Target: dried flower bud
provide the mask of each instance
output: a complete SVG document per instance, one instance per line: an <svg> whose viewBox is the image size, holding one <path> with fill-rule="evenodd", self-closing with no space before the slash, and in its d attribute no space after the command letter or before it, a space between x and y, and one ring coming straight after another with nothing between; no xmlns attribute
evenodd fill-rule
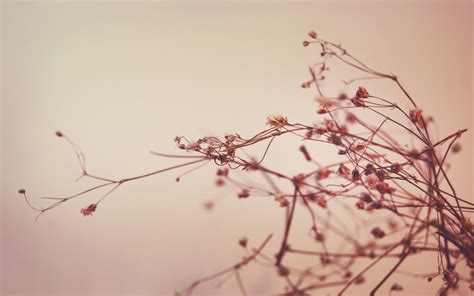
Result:
<svg viewBox="0 0 474 296"><path fill-rule="evenodd" d="M352 113L348 113L346 117L346 122L352 124L356 123L357 121L357 117Z"/></svg>
<svg viewBox="0 0 474 296"><path fill-rule="evenodd" d="M362 210L363 209L365 208L365 202L363 200L359 200L356 204L356 206L357 208Z"/></svg>
<svg viewBox="0 0 474 296"><path fill-rule="evenodd" d="M303 41L303 46L306 47L311 43L308 41Z"/></svg>
<svg viewBox="0 0 474 296"><path fill-rule="evenodd" d="M355 181L360 180L360 174L357 168L355 168L352 172L352 180Z"/></svg>
<svg viewBox="0 0 474 296"><path fill-rule="evenodd" d="M326 199L323 196L319 196L316 201L317 205L324 209L328 208L327 207L327 203Z"/></svg>
<svg viewBox="0 0 474 296"><path fill-rule="evenodd" d="M365 278L361 275L359 276L355 279L354 284L359 285L364 283L365 282Z"/></svg>
<svg viewBox="0 0 474 296"><path fill-rule="evenodd" d="M380 228L378 227L376 227L372 229L371 233L376 239L380 239L384 237L385 236L385 232Z"/></svg>
<svg viewBox="0 0 474 296"><path fill-rule="evenodd" d="M238 198L248 198L250 195L250 193L248 189L244 189L239 193L238 194Z"/></svg>
<svg viewBox="0 0 474 296"><path fill-rule="evenodd" d="M362 200L363 200L368 203L374 202L373 201L373 200L371 196L367 193L362 193L362 198L361 196Z"/></svg>
<svg viewBox="0 0 474 296"><path fill-rule="evenodd" d="M452 252L451 250L451 255L454 259L458 259L460 257L461 253L457 250L453 250Z"/></svg>
<svg viewBox="0 0 474 296"><path fill-rule="evenodd" d="M311 38L316 39L317 39L317 33L316 32L312 30L312 32L311 30L308 34Z"/></svg>
<svg viewBox="0 0 474 296"><path fill-rule="evenodd" d="M217 180L216 178L215 184L217 187L221 187L225 185L225 181L223 179L219 178Z"/></svg>
<svg viewBox="0 0 474 296"><path fill-rule="evenodd" d="M331 171L326 169L322 169L318 171L317 170L316 176L316 180L318 181L326 178L330 176Z"/></svg>
<svg viewBox="0 0 474 296"><path fill-rule="evenodd" d="M311 161L312 159L309 153L304 145L301 145L299 149L302 153L307 161Z"/></svg>
<svg viewBox="0 0 474 296"><path fill-rule="evenodd" d="M317 197L318 196L314 193L311 193L307 195L307 199L314 202L315 200L316 202Z"/></svg>
<svg viewBox="0 0 474 296"><path fill-rule="evenodd" d="M63 137L63 133L62 132L58 130L58 131L55 132L55 135L58 137Z"/></svg>
<svg viewBox="0 0 474 296"><path fill-rule="evenodd" d="M348 100L348 95L344 93L340 93L338 97L336 98L339 100ZM327 68L328 70L330 69L328 68ZM349 114L351 114L350 112Z"/></svg>
<svg viewBox="0 0 474 296"><path fill-rule="evenodd" d="M301 87L304 88L310 88L312 81L309 81L302 83Z"/></svg>
<svg viewBox="0 0 474 296"><path fill-rule="evenodd" d="M410 110L409 115L410 118L413 123L419 123L421 121L422 117L422 109L421 109L417 107L415 108Z"/></svg>
<svg viewBox="0 0 474 296"><path fill-rule="evenodd" d="M367 90L363 87L359 87L356 93L356 97L359 98L369 98L369 94Z"/></svg>
<svg viewBox="0 0 474 296"><path fill-rule="evenodd" d="M378 171L377 169L375 173L376 175L380 181L384 181L386 178L386 173L383 169L379 169Z"/></svg>
<svg viewBox="0 0 474 296"><path fill-rule="evenodd" d="M392 231L397 229L398 227L398 226L397 222L391 219L389 221L388 219L388 223L387 221L389 227Z"/></svg>
<svg viewBox="0 0 474 296"><path fill-rule="evenodd" d="M248 240L245 236L243 239L242 237L239 241L239 245L243 247L244 248L248 247L247 246Z"/></svg>
<svg viewBox="0 0 474 296"><path fill-rule="evenodd" d="M204 209L208 210L212 210L214 206L214 203L211 201L210 201L203 203L203 205Z"/></svg>
<svg viewBox="0 0 474 296"><path fill-rule="evenodd" d="M462 149L461 145L459 143L455 143L452 147L451 149L453 153L459 153Z"/></svg>
<svg viewBox="0 0 474 296"><path fill-rule="evenodd" d="M346 178L350 178L351 173L349 169L345 165L341 163L339 166L338 170L338 174L343 177Z"/></svg>
<svg viewBox="0 0 474 296"><path fill-rule="evenodd" d="M337 146L341 146L343 144L341 138L338 136L334 134L330 134L332 135L328 137L328 141L333 144Z"/></svg>
<svg viewBox="0 0 474 296"><path fill-rule="evenodd" d="M323 242L325 241L325 237L323 233L317 232L316 231L315 240L319 242Z"/></svg>
<svg viewBox="0 0 474 296"><path fill-rule="evenodd" d="M365 168L364 173L367 176L375 172L375 168L372 163L368 163Z"/></svg>
<svg viewBox="0 0 474 296"><path fill-rule="evenodd" d="M97 207L97 204L91 204L86 208L80 210L82 211L80 211L82 215L87 216L92 215L95 211Z"/></svg>
<svg viewBox="0 0 474 296"><path fill-rule="evenodd" d="M366 105L365 104L360 98L354 97L356 98L352 98L351 101L354 105L358 107L362 107Z"/></svg>
<svg viewBox="0 0 474 296"><path fill-rule="evenodd" d="M324 255L321 255L320 257L320 261L323 266L325 265L329 265L327 264L331 263L331 259L328 256Z"/></svg>
<svg viewBox="0 0 474 296"><path fill-rule="evenodd" d="M391 286L390 290L393 291L402 291L403 289L404 288L400 285L396 283L395 283Z"/></svg>
<svg viewBox="0 0 474 296"><path fill-rule="evenodd" d="M352 145L352 150L355 151L361 151L365 149L367 145L360 143L356 143L358 144Z"/></svg>
<svg viewBox="0 0 474 296"><path fill-rule="evenodd" d="M192 142L188 143L185 147L186 151L199 151L201 148L200 144L197 142Z"/></svg>
<svg viewBox="0 0 474 296"><path fill-rule="evenodd" d="M183 137L181 136L182 137L178 136L177 136L174 138L174 142L178 145L180 145L180 143Z"/></svg>
<svg viewBox="0 0 474 296"><path fill-rule="evenodd" d="M401 166L399 163L393 163L390 167L391 172L395 173L399 173L400 172L402 167Z"/></svg>
<svg viewBox="0 0 474 296"><path fill-rule="evenodd" d="M450 271L452 272L448 272L446 276L445 274L445 279L448 284L448 285L452 286L457 284L459 280L459 274L455 271Z"/></svg>
<svg viewBox="0 0 474 296"><path fill-rule="evenodd" d="M280 128L288 124L288 122L287 118L279 115L280 116L268 116L267 119L267 124L271 126Z"/></svg>
<svg viewBox="0 0 474 296"><path fill-rule="evenodd" d="M365 180L369 188L374 188L379 180L379 179L376 174L373 173L368 176L367 176Z"/></svg>
<svg viewBox="0 0 474 296"><path fill-rule="evenodd" d="M229 170L226 168L222 168L224 169L218 169L216 175L219 176L228 176Z"/></svg>
<svg viewBox="0 0 474 296"><path fill-rule="evenodd" d="M27 192L23 189L19 189L18 192L20 194L24 194Z"/></svg>
<svg viewBox="0 0 474 296"><path fill-rule="evenodd" d="M285 267L280 265L277 270L279 276L285 277L289 275L290 273L289 269Z"/></svg>
<svg viewBox="0 0 474 296"><path fill-rule="evenodd" d="M317 114L322 115L328 113L327 107L322 104L321 104L318 109L317 112Z"/></svg>
<svg viewBox="0 0 474 296"><path fill-rule="evenodd" d="M383 205L382 204L382 203L378 201L374 201L376 202L371 203L369 207L369 210L380 209L381 209Z"/></svg>
<svg viewBox="0 0 474 296"><path fill-rule="evenodd" d="M385 182L379 181L381 182L377 182L377 185L376 183L375 187L382 195L385 194L390 194L394 192L396 190L394 189L389 187L389 184Z"/></svg>

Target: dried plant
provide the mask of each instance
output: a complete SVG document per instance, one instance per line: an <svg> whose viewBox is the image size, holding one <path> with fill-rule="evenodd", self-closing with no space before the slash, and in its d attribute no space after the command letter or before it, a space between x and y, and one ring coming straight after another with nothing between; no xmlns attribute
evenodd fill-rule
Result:
<svg viewBox="0 0 474 296"><path fill-rule="evenodd" d="M107 193L94 203L87 206L80 211L85 217L94 214L103 200L115 190L129 182L183 167L191 167L183 175L195 170L212 161L217 167L216 186L235 186L237 199L250 199L257 196L264 196L275 200L275 206L284 208L284 226L278 250L266 250L272 234L255 248L250 248L246 237L237 242L247 252L243 259L224 270L198 280L176 294L189 296L198 285L214 280L225 280L234 277L242 294L247 294L240 272L249 264L258 264L275 270L284 283L283 295L308 295L316 290L330 287L339 289L338 295L344 294L354 285L366 284L372 296L386 283L390 293L403 290L403 283L387 282L410 257L426 254L438 262L438 270L424 270L413 275L429 281L437 277L443 279L438 294L444 295L465 285L474 290L474 250L473 225L469 218L474 209L474 204L457 194L448 174L448 157L462 150L458 140L467 130L463 129L436 140L430 133L434 120L425 114L395 75L380 72L366 65L338 44L320 38L312 30L303 45L320 48L321 61L309 67L310 79L302 84L303 88L314 89L318 97L317 117L319 121L315 124L295 123L283 116L271 116L267 118L267 128L249 138L234 134L217 137L204 137L193 141L181 136L174 139L179 149L188 153L180 156L152 152L159 156L188 160L184 163L145 174L117 180L91 174L87 169L84 155L79 147L67 136L59 131L55 134L69 142L76 154L84 177L96 180L98 185L66 197L41 197L50 202L45 208L31 205L24 189L19 190L30 207L38 212L38 216L67 202L97 190L107 188ZM403 99L391 100L359 86L351 93L331 97L324 94L323 85L329 62L335 60L359 73L357 77L343 82L348 85L378 79L390 81L401 91ZM294 150L298 157L304 157L312 169L292 176L266 166L264 162L274 140L281 137L297 137L305 144ZM309 216L309 229L314 243L313 250L300 249L288 243L295 214ZM336 162L326 165L319 163L311 153L315 151L314 144L334 146ZM367 283L365 276L370 269L388 259L396 260L390 270L372 283ZM262 175L266 183L260 185L248 184L233 176L236 169ZM295 266L287 259L291 256L307 256L319 259L319 264L309 266ZM260 159L249 158L243 149L265 142L266 148ZM210 209L214 206L213 200L205 203L205 208ZM403 132L394 135L393 128Z"/></svg>

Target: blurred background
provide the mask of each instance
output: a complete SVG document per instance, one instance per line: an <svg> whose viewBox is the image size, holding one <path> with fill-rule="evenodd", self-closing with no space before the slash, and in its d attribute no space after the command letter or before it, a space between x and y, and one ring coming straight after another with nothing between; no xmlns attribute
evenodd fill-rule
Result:
<svg viewBox="0 0 474 296"><path fill-rule="evenodd" d="M250 245L256 246L270 233L276 234L268 250L277 250L283 224L283 212L271 199L238 200L231 188L214 186L215 167L209 165L175 182L182 169L127 184L104 201L92 217L83 217L78 211L98 199L103 192L94 193L67 203L35 221L35 213L26 206L16 190L25 187L35 205L46 205L37 197L69 195L95 183L89 180L74 182L81 172L73 151L66 142L54 136L55 130L61 130L82 146L90 173L117 179L137 175L175 164L176 160L150 155L149 150L177 153L173 138L182 135L192 139L209 135L219 136L237 132L246 138L264 129L267 115L284 114L292 122L313 123L316 119L315 91L299 87L309 76L307 66L320 60L318 48L302 47L308 31L315 30L322 38L339 42L353 54L380 71L397 75L427 114L435 116L439 137L472 126L472 1L316 1L312 3L216 3L88 2L3 1L2 5L1 208L1 294L6 295L169 295L198 279L227 267L241 259L244 254L237 241L247 235ZM463 151L452 159L450 173L460 196L472 201L472 135L470 131L462 139ZM282 140L275 143L266 161L266 165L296 175L304 161L297 150L299 140ZM256 267L245 269L241 274L250 294L280 293L281 283L275 280L275 271ZM396 274L396 279L404 284L406 295L433 295L439 286ZM197 292L203 294L239 294L235 281L230 281L217 291L214 283L203 285ZM400 92L386 84L380 84L373 90L408 107ZM298 246L298 239L307 240L308 220L304 217L295 221L296 234L291 243ZM313 156L326 164L333 156L315 146ZM436 270L436 262L414 260L406 266L425 265ZM350 295L367 295L367 285L351 290ZM341 84L325 83L329 93L341 91ZM203 202L218 200L211 212L203 209ZM328 74L344 80L344 69ZM392 265L385 265L376 272L387 271ZM355 85L343 90L353 92Z"/></svg>

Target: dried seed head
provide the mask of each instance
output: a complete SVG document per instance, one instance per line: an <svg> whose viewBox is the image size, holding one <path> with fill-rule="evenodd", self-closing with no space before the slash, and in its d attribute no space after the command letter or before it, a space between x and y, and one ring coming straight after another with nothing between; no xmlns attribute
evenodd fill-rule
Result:
<svg viewBox="0 0 474 296"><path fill-rule="evenodd" d="M58 130L55 132L56 137L57 136L58 137L63 137L64 136L62 132Z"/></svg>
<svg viewBox="0 0 474 296"><path fill-rule="evenodd" d="M311 43L308 41L303 41L303 46L306 47Z"/></svg>
<svg viewBox="0 0 474 296"><path fill-rule="evenodd" d="M24 194L27 192L23 189L19 189L18 192L20 194Z"/></svg>

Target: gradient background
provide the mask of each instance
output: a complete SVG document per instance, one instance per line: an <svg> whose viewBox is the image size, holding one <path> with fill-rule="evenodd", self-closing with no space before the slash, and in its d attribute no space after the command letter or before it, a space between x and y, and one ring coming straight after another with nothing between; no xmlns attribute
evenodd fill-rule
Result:
<svg viewBox="0 0 474 296"><path fill-rule="evenodd" d="M70 147L54 135L54 130L61 129L79 143L86 155L90 172L113 178L132 176L177 163L150 155L147 151L175 152L173 136L185 135L191 138L235 132L247 137L263 129L267 114L282 114L301 122L314 122L315 116L314 92L300 89L300 84L308 79L307 66L318 60L318 50L300 46L309 30L314 29L324 38L339 42L364 61L382 71L397 74L426 113L436 116L440 136L472 125L472 1L334 1L292 4L278 3L174 4L170 3L22 2L2 1L1 210L1 292L5 295L168 295L197 279L231 265L244 255L236 242L246 234L252 244L259 244L269 232L277 234L268 250L276 250L282 227L282 212L272 201L255 199L239 202L230 190L213 188L215 169L210 165L176 183L177 171L128 184L104 201L94 216L84 219L78 211L97 199L98 193L69 203L34 222L35 213L25 206L17 190L24 186L32 197L68 194L86 187L94 182L73 183L80 171ZM463 154L453 157L451 173L460 196L472 200L472 133L462 138ZM251 294L275 293L279 287L270 270L250 267L241 274ZM298 141L277 142L267 164L297 174L299 161L287 157L296 151ZM433 295L439 285L396 275L409 295ZM382 85L376 90L407 105L398 91ZM202 209L202 202L222 195L214 211L208 213ZM235 283L230 281L217 292L230 295L237 291ZM403 270L419 265L435 266L432 261L411 260ZM217 293L213 283L198 290L205 294ZM307 220L295 222L303 234L307 232ZM366 295L362 287L351 290L350 295ZM332 155L321 153L319 157L329 163ZM387 265L378 268L379 275L391 267ZM329 83L327 89L335 91Z"/></svg>

